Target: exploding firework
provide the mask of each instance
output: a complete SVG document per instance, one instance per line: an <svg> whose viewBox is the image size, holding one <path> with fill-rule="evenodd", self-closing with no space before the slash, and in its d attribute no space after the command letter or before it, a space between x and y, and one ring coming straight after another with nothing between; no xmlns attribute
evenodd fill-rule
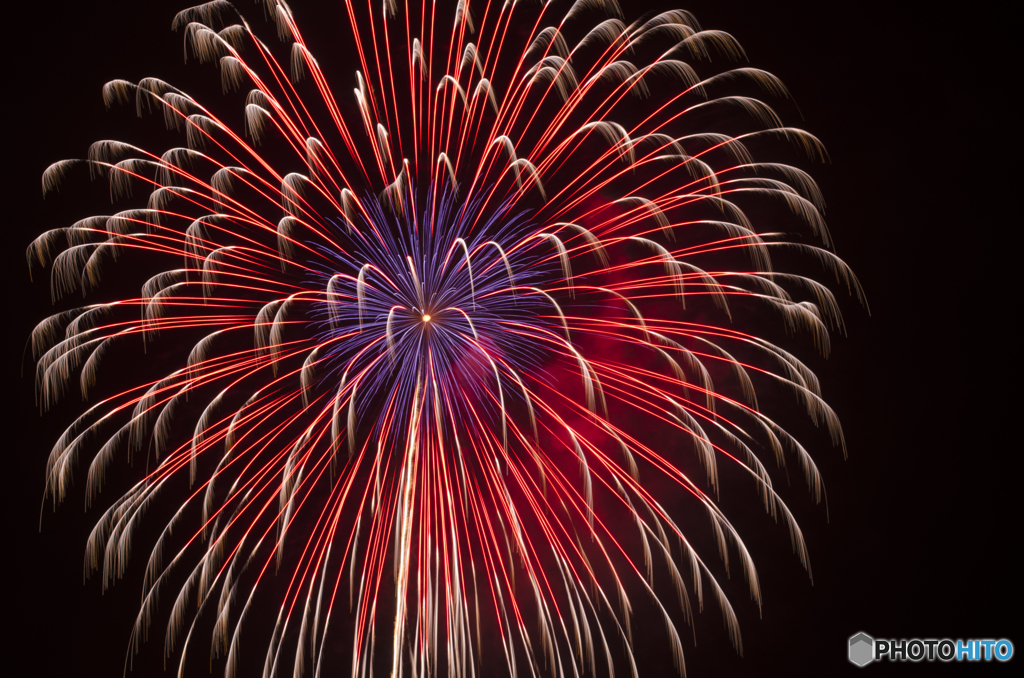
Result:
<svg viewBox="0 0 1024 678"><path fill-rule="evenodd" d="M634 609L653 610L679 671L685 669L679 631L708 596L721 607L732 642L741 647L735 615L714 573L735 559L759 606L758 576L742 541L716 502L720 462L746 474L768 514L784 521L801 562L809 568L801 532L774 489L766 457L799 467L816 501L822 494L820 476L804 447L758 407L757 397L787 397L842 441L837 418L821 399L817 379L796 356L758 335L768 324L810 333L822 352L841 321L833 293L812 278L772 269L778 251L814 262L859 298L857 280L829 250L818 188L803 170L754 156L786 144L824 158L816 138L784 124L751 90L777 100L787 94L778 78L749 66L707 73L711 57L735 60L744 54L731 35L701 28L687 11L669 11L627 23L613 0L568 3L346 4L353 64L351 85L333 89L283 0L263 3L284 47L262 41L238 8L220 0L180 12L172 25L184 34L187 58L218 64L225 97L245 113L222 115L159 78L109 82L103 99L158 116L186 142L161 154L109 139L91 145L86 159L56 162L42 176L44 194L80 166L107 179L115 201L148 194L146 203L46 232L27 249L30 269L50 268L52 294L119 297L57 313L32 333L38 400L47 409L76 384L92 405L58 438L46 468L46 497L65 498L80 458L87 457L86 502L95 500L111 464L130 462L137 479L103 514L87 542L86 569L101 571L104 588L124 573L147 512L170 508L149 553L132 643L135 651L156 619L166 621L165 650L179 661L222 666L229 677L256 660L266 675L387 672L394 676L613 672L616 663L637 675L633 641ZM99 279L108 269L141 276L138 297ZM788 234L763 229L748 215L753 209L785 224ZM710 538L692 535L693 514L708 522ZM705 540L724 563L709 563Z"/></svg>

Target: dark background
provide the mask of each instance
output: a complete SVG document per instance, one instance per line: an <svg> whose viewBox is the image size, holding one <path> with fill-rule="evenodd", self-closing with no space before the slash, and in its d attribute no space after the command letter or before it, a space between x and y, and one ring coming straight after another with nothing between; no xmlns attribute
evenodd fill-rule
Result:
<svg viewBox="0 0 1024 678"><path fill-rule="evenodd" d="M826 398L842 419L850 458L823 444L812 448L826 482L830 510L814 505L798 485L786 496L807 536L814 573L813 586L790 552L784 529L764 517L736 519L759 568L765 600L762 617L738 585L732 600L740 616L746 651L741 658L728 648L713 604L697 619L697 647L685 637L689 676L834 675L857 671L846 660L846 640L860 630L876 637L1008 638L1022 646L1018 508L1018 342L1011 335L1017 308L1009 300L1014 232L1021 219L1008 217L1014 194L1001 189L1016 142L997 115L1015 78L997 77L1010 52L996 37L1003 19L974 4L949 12L874 4L697 2L682 3L708 28L724 29L739 39L754 65L782 77L800 106L779 105L785 122L807 129L825 142L832 162L808 168L823 188L837 253L855 270L867 291L871 315L850 299L841 299L849 335L834 337L832 357L816 364ZM83 514L78 499L45 514L42 533L38 528L45 458L60 429L59 417L41 418L33 406L31 377L21 378L19 358L32 326L49 311L47 282L29 283L23 251L35 234L89 214L63 195L42 201L38 178L51 161L82 155L91 140L117 137L126 115L104 112L99 87L113 77L161 76L203 99L219 90L216 72L182 64L181 37L168 29L178 3L121 1L97 3L22 3L8 19L4 64L6 242L4 267L6 423L5 602L7 666L25 676L116 675L122 671L139 592L133 578L102 595L96 578L82 585L82 553L96 513ZM922 664L870 665L862 674L924 675L1014 671L1003 665ZM296 15L316 48L334 40L329 20L341 10L311 9L295 0ZM669 675L671 666L641 665L642 675ZM163 630L143 650L159 655ZM259 8L242 3L242 11L258 16Z"/></svg>

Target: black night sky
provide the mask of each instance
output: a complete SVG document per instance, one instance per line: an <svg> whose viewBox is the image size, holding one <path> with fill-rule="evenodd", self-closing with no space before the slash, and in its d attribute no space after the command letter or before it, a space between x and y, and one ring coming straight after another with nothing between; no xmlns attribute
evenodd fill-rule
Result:
<svg viewBox="0 0 1024 678"><path fill-rule="evenodd" d="M986 213L1014 199L989 181L1007 161L987 162L981 151L1012 143L992 112L1004 105L1002 89L1017 79L982 78L1010 60L984 41L999 19L973 3L954 11L912 9L903 3L725 2L677 3L695 14L703 27L728 31L742 43L753 65L779 75L796 100L776 107L786 122L806 129L826 143L830 164L802 164L820 184L827 202L825 217L839 253L866 288L871 314L845 295L840 299L848 336L834 336L831 358L811 362L847 434L848 460L810 427L811 449L827 483L828 510L814 505L798 477L786 497L807 537L814 574L813 586L793 555L784 528L761 513L736 518L759 569L765 599L762 616L739 584L733 590L746 648L742 658L730 649L713 603L697 619L697 646L684 634L688 676L972 675L1013 671L1002 665L875 664L858 670L846 661L846 638L861 630L875 637L1008 638L1024 651L1020 612L1019 507L1019 342L1010 337L1015 306L1008 303L1012 230L1020 218L992 218ZM88 215L62 194L42 200L39 176L52 161L81 155L95 139L116 138L127 113L105 113L99 89L109 79L157 75L203 97L220 91L216 71L182 62L182 37L169 30L178 2L113 0L96 3L23 2L7 13L4 66L6 243L3 380L6 385L5 543L5 674L15 676L112 676L121 674L139 597L137 572L102 596L98 577L82 584L83 547L98 511L82 512L81 491L54 513L48 505L38 530L45 459L71 408L40 417L33 404L31 364L20 360L31 328L50 311L48 283L29 280L23 252L35 234ZM292 2L305 33L329 47L334 2ZM673 675L667 653L639 668L644 676ZM159 627L143 651L158 668L164 630ZM623 3L628 18L640 14L640 4ZM256 16L261 10L240 0L242 10ZM144 555L131 562L141 571Z"/></svg>

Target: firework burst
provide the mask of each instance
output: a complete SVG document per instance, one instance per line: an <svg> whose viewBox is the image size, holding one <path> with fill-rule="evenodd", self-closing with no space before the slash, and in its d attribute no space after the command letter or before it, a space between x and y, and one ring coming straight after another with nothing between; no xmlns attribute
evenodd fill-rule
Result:
<svg viewBox="0 0 1024 678"><path fill-rule="evenodd" d="M775 491L764 456L797 464L817 501L822 493L818 471L802 445L758 408L757 394L787 391L842 444L840 428L811 371L793 354L752 333L770 315L791 331L809 331L823 352L841 319L831 291L813 279L772 269L773 253L788 249L816 262L859 298L857 280L830 251L817 186L796 167L755 159L755 151L788 142L814 158L825 154L814 136L783 125L767 103L736 91L785 97L782 83L749 66L700 75L710 58L744 56L731 35L701 28L688 12L671 11L626 23L615 2L407 4L346 4L355 71L350 87L332 88L283 0L263 2L287 50L263 42L236 6L218 0L180 13L172 25L185 36L186 57L218 64L225 95L245 98L239 125L157 78L107 83L103 99L161 117L186 143L159 154L119 141L96 141L86 159L57 162L43 174L44 194L80 165L108 180L114 200L147 193L147 203L43 233L27 250L30 268L49 267L54 299L104 288L99 273L110 265L144 271L140 294L66 310L41 322L32 335L39 403L47 409L76 384L87 399L101 398L67 428L48 457L46 497L66 497L79 458L89 455L86 502L94 501L114 460L130 460L141 477L104 512L87 543L86 567L109 585L124 572L145 513L156 505L174 507L150 551L133 641L135 650L156 617L166 618L165 649L181 666L197 654L239 675L243 628L247 631L246 657L258 654L265 675L322 675L342 664L355 677L383 671L395 676L613 672L617 663L637 675L632 637L637 596L661 617L678 670L685 670L678 629L710 595L722 609L731 639L741 647L734 613L696 541L682 530L679 511L704 515L726 569L734 557L759 606L758 578L745 546L716 502L719 462L747 473L768 513L786 522L799 560L809 568L801 532ZM746 213L756 205L782 206L792 236L760 229ZM146 351L115 389L101 383L101 366L132 350ZM662 602L653 581L656 568L668 577L672 603Z"/></svg>

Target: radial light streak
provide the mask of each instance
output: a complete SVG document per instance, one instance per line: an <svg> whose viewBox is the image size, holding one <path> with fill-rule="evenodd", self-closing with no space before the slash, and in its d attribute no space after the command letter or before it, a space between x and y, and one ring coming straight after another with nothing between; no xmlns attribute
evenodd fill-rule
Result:
<svg viewBox="0 0 1024 678"><path fill-rule="evenodd" d="M748 474L769 514L784 519L801 562L810 569L801 531L776 492L764 456L797 463L817 501L822 491L819 473L804 446L758 409L757 393L774 398L786 391L842 445L840 426L810 370L791 353L754 333L771 323L809 332L823 353L841 320L832 291L814 279L773 269L772 254L785 249L816 263L860 299L858 281L829 248L820 192L804 170L753 156L787 141L813 158L825 157L817 138L788 126L751 89L777 99L788 95L778 78L750 66L706 73L711 57L734 60L746 55L726 32L702 30L689 12L671 11L626 23L614 0L579 0L574 3L345 3L358 68L351 96L331 87L283 0L264 0L287 53L262 41L237 7L218 0L177 14L188 57L219 64L224 92L245 91L243 132L170 83L112 81L102 89L107 105L133 104L140 116L159 111L186 144L159 154L115 140L94 143L86 159L57 162L42 176L45 194L79 166L108 179L113 200L149 192L148 203L45 232L27 250L30 269L49 267L54 300L102 288L100 271L123 258L153 265L138 295L62 311L39 324L31 339L40 406L48 409L78 383L83 399L108 394L71 424L53 448L46 469L46 496L58 502L69 492L78 459L90 454L86 502L94 502L109 465L127 456L142 477L102 515L87 543L87 570L102 569L104 588L123 573L146 511L159 502L177 506L148 557L133 651L159 615L166 618L165 651L180 663L216 661L230 677L241 672L241 637L252 615L278 610L267 637L246 640L246 657L258 651L265 675L322 675L343 665L353 675L575 675L637 669L632 632L638 595L661 616L678 670L685 671L677 622L691 623L709 588L738 650L737 619L704 555L678 524L678 510L706 513L721 558L736 556L758 606L761 592L752 559L716 500L721 462ZM126 346L144 346L160 363L139 366L114 389L96 379ZM760 229L746 210L763 206L779 222L778 203L787 209L786 234ZM656 566L669 575L679 609L653 583ZM667 481L686 501L655 494Z"/></svg>

